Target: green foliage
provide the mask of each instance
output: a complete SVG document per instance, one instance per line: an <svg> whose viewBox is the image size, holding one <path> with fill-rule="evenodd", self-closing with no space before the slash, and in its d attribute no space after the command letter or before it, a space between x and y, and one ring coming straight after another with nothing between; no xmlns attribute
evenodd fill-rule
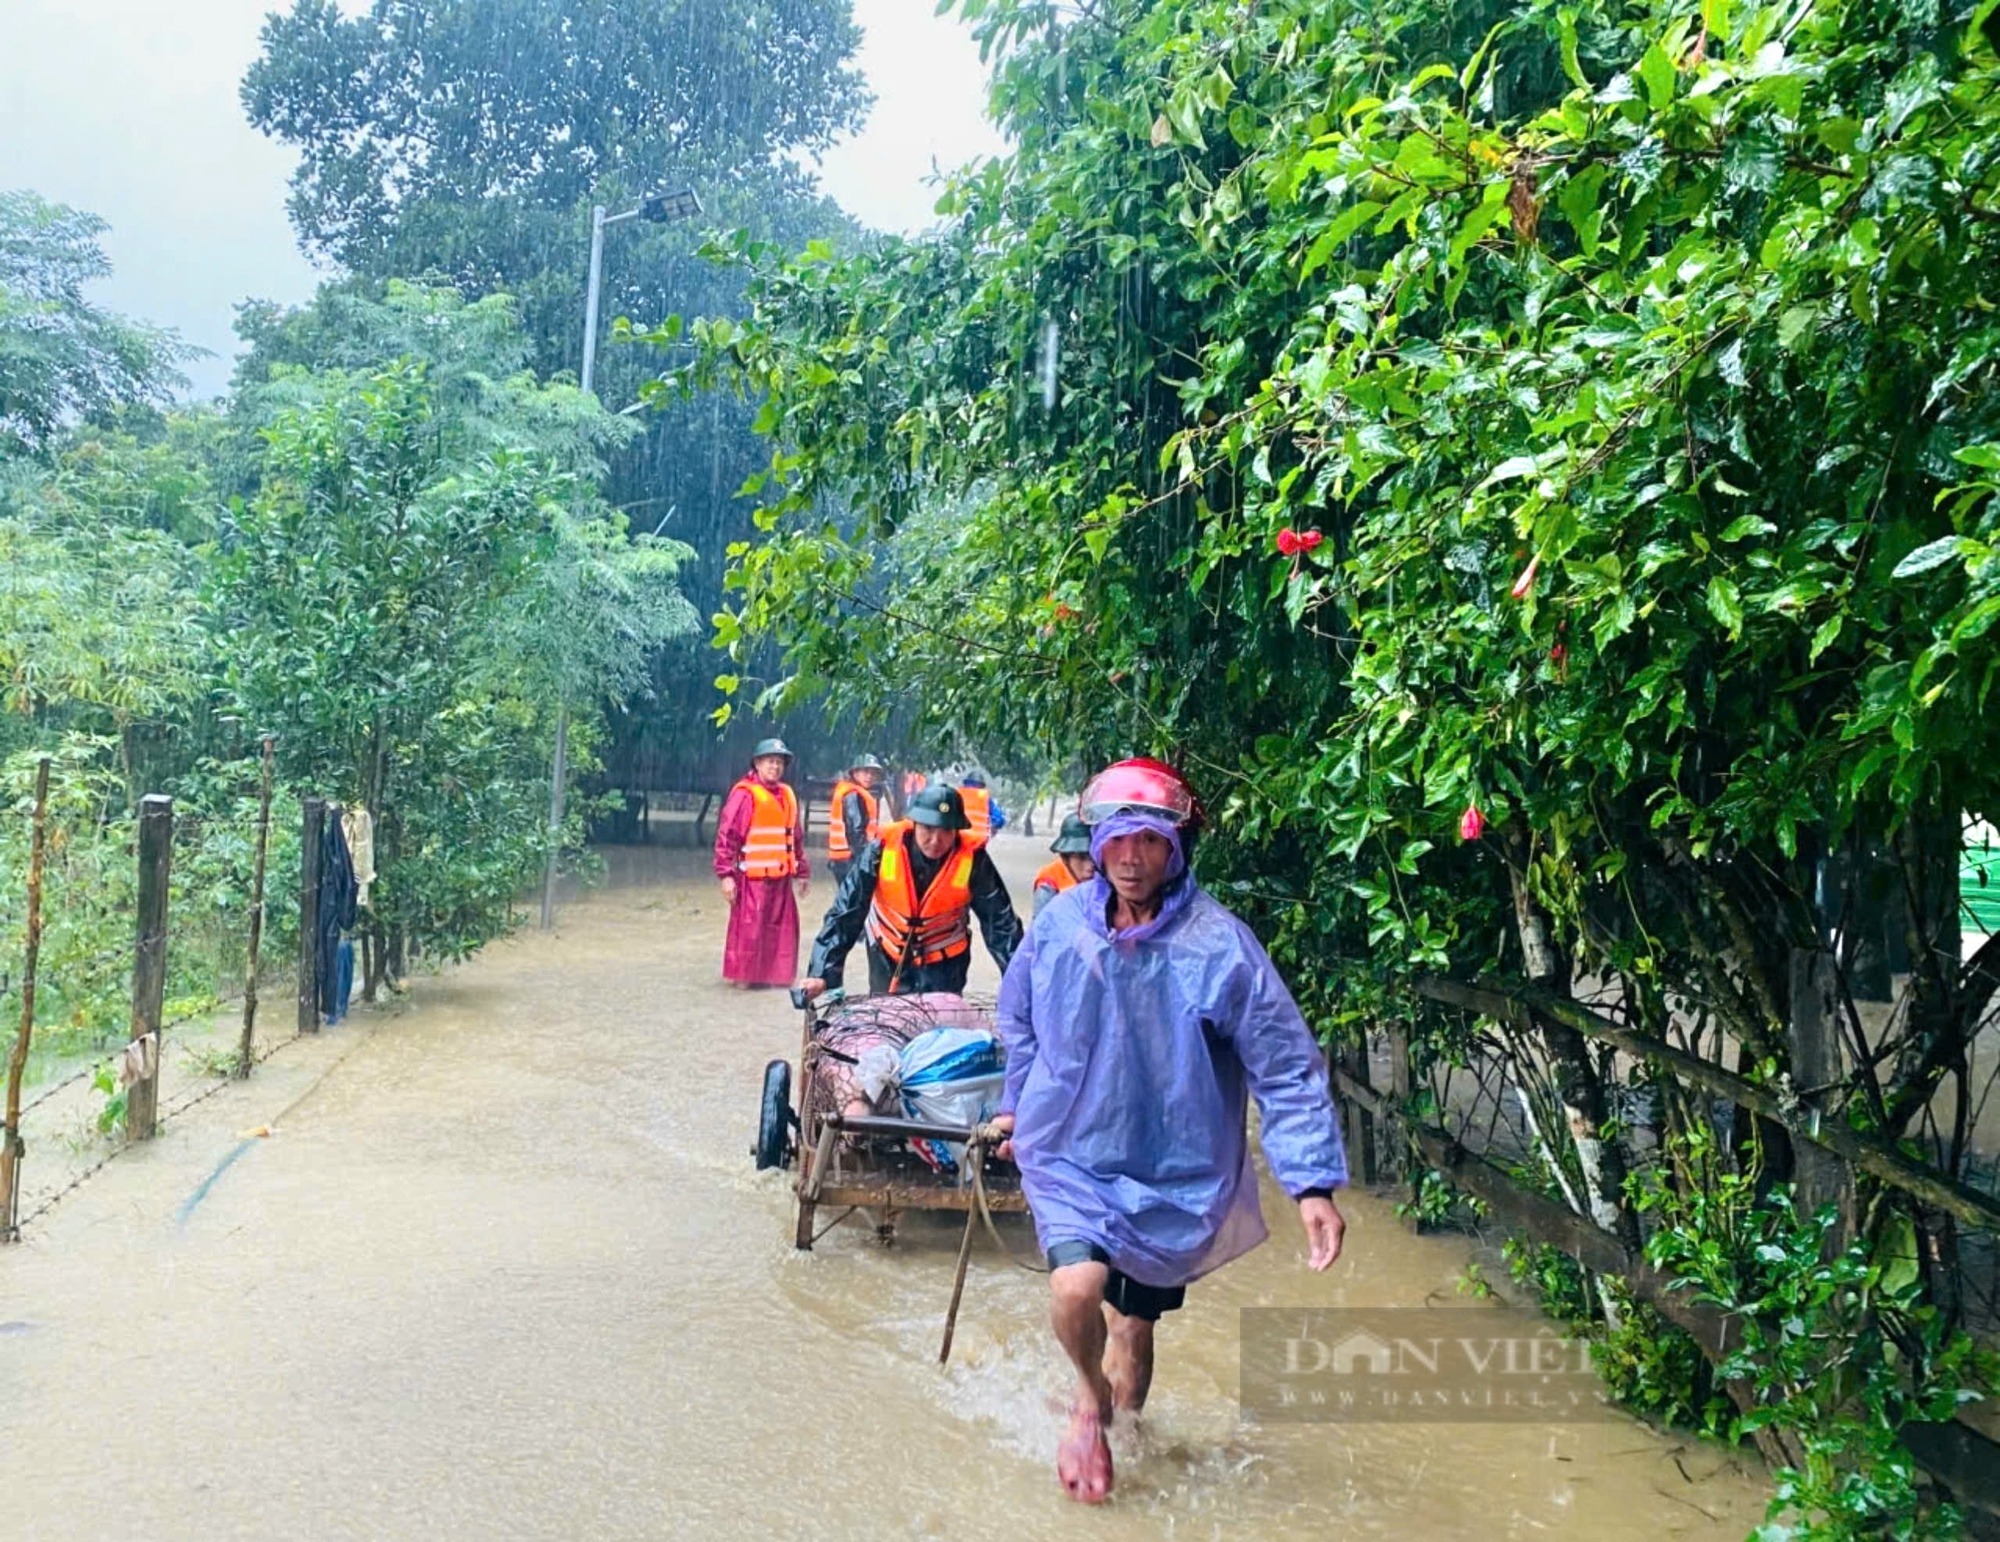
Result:
<svg viewBox="0 0 2000 1542"><path fill-rule="evenodd" d="M177 801L167 1016L192 1013L241 987L248 927L259 765L244 755L267 732L280 744L265 923L266 968L296 948L299 796L310 791L368 807L378 817L378 879L364 927L379 943L399 938L440 957L461 956L511 925L513 901L544 858L551 740L559 707L574 719L572 771L593 768L603 706L641 687L654 652L696 624L677 583L686 548L631 533L594 491L604 458L636 430L566 383L543 384L524 366L531 350L507 295L472 302L436 285L329 288L309 308L255 313L261 355L226 414L109 413L0 485L0 745L11 815L0 835L0 979L18 959L28 831L24 800L40 753L56 759L38 1043L52 1057L89 1051L122 1037L129 1003L134 816L142 792L169 792ZM580 847L589 801L582 799L557 840Z"/></svg>
<svg viewBox="0 0 2000 1542"><path fill-rule="evenodd" d="M164 401L183 381L174 368L192 352L170 333L137 324L91 304L85 297L85 285L108 274L111 266L99 243L107 227L101 218L46 201L29 191L0 192L0 459L44 450L66 425L120 403Z"/></svg>
<svg viewBox="0 0 2000 1542"><path fill-rule="evenodd" d="M618 213L658 187L694 187L707 212L694 223L623 222L605 233L601 313L608 343L624 318L655 319L677 309L716 316L741 309L742 276L692 259L706 226L742 227L791 248L819 239L851 244L858 232L804 170L824 145L857 127L868 102L852 60L859 38L848 0L684 0L631 8L596 0L383 0L360 13L309 0L271 19L242 93L253 124L300 152L291 210L302 240L356 275L339 292L378 298L386 281L422 275L478 300L501 291L515 297L536 374L573 377L579 366L593 203ZM599 484L637 529L676 538L690 547L678 584L704 616L720 608L726 548L751 533L749 510L731 495L764 460L748 407L716 396L648 415L644 436L617 447ZM718 700L703 649L662 649L611 750L620 762L635 751L684 787L733 777L759 729L750 723L719 737L706 719ZM319 367L335 357L272 332L268 307L246 306L242 328L252 345L238 389L258 387L272 358ZM594 390L614 411L627 407L661 360L652 350L608 345L598 353ZM818 760L816 723L799 714L784 729L809 762ZM365 357L369 368L405 353L430 357L419 337Z"/></svg>
<svg viewBox="0 0 2000 1542"><path fill-rule="evenodd" d="M1698 1346L1648 1304L1635 1300L1619 1282L1591 1278L1573 1258L1554 1247L1509 1237L1502 1246L1511 1279L1532 1291L1542 1308L1591 1341L1592 1362L1614 1397L1624 1406L1667 1425L1722 1437L1730 1432L1733 1407L1715 1388L1710 1370ZM1602 1292L1611 1299L1613 1321L1607 1321Z"/></svg>
<svg viewBox="0 0 2000 1542"><path fill-rule="evenodd" d="M1781 1472L1770 1524L1759 1537L1816 1539L1820 1542L1881 1535L1882 1517L1897 1517L1895 1537L1957 1536L1957 1516L1921 1488L1914 1462L1895 1436L1907 1421L1950 1419L1973 1386L1993 1387L1995 1364L1926 1300L1914 1234L1906 1223L1888 1228L1875 1243L1828 1244L1837 1224L1832 1210L1802 1217L1782 1185L1760 1196L1754 1176L1715 1173L1712 1183L1684 1192L1656 1182L1641 1198L1658 1222L1647 1255L1695 1298L1732 1314L1743 1340L1719 1371L1754 1387L1759 1406L1735 1422L1741 1431L1767 1425L1795 1432L1803 1461Z"/></svg>
<svg viewBox="0 0 2000 1542"><path fill-rule="evenodd" d="M586 201L607 170L628 167L643 176L755 175L795 152L810 156L856 125L868 97L849 60L860 39L846 5L812 0L688 0L634 8L597 0L484 0L376 0L363 14L347 15L329 0L299 0L290 12L267 19L262 54L242 83L243 104L253 125L300 148L290 208L307 247L363 270L433 204L463 207L496 198L564 210Z"/></svg>
<svg viewBox="0 0 2000 1542"><path fill-rule="evenodd" d="M628 538L621 521L604 515L583 475L563 462L587 464L592 437L611 437L593 400L519 375L497 384L475 369L476 358L438 380L411 358L371 373L332 371L273 379L301 400L270 421L259 494L231 506L209 592L212 647L239 716L277 735L292 779L372 810L380 826L381 920L449 956L465 953L508 927L511 902L545 852L546 835L532 812L544 788L555 705L630 691L650 650L693 622L674 585L679 548ZM389 304L431 305L445 324L483 325L504 299L467 308L399 290Z"/></svg>

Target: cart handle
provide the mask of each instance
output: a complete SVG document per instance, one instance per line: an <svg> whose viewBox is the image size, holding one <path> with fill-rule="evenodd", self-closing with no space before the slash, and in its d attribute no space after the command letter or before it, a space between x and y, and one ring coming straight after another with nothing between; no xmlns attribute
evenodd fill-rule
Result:
<svg viewBox="0 0 2000 1542"><path fill-rule="evenodd" d="M837 1113L826 1116L825 1123L848 1134L912 1140L930 1139L961 1143L969 1142L975 1134L974 1128L885 1116L853 1116Z"/></svg>

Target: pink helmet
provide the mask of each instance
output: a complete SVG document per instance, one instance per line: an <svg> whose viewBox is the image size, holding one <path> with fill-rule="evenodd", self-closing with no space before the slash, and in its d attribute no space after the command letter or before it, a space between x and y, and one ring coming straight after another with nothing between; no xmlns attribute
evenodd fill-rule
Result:
<svg viewBox="0 0 2000 1542"><path fill-rule="evenodd" d="M1104 769L1088 783L1081 796L1078 812L1085 823L1095 825L1124 810L1158 814L1187 832L1198 830L1206 817L1199 801L1186 779L1174 768L1158 760L1142 757L1123 760Z"/></svg>

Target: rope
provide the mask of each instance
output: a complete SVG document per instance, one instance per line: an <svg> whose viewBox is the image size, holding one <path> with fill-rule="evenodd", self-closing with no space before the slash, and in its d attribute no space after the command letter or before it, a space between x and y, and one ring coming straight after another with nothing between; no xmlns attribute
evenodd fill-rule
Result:
<svg viewBox="0 0 2000 1542"><path fill-rule="evenodd" d="M972 1177L973 1203L969 1208L956 1263L953 1288L945 1322L939 1357L940 1366L947 1364L955 1336L955 1329L968 1271L975 1219L983 1221L989 1236L1008 1260L1027 1272L1041 1274L1050 1272L1046 1265L1027 1262L1017 1256L1001 1237L991 1214L983 1179L987 1144L1002 1144L1010 1134L989 1123L978 1127L965 1148L964 1159Z"/></svg>
<svg viewBox="0 0 2000 1542"><path fill-rule="evenodd" d="M1001 1236L994 1221L987 1199L983 1179L983 1160L972 1167L974 1195L977 1210L993 1243L1017 1267L1034 1274L1046 1274L1051 1272L1046 1263L1025 1261L1017 1255ZM1008 1132L995 1131L990 1125L982 1128L982 1134L998 1135L1004 1141Z"/></svg>

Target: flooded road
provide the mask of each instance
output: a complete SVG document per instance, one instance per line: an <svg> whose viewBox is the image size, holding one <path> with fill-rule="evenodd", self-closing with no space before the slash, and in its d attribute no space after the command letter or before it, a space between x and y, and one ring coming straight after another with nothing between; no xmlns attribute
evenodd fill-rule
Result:
<svg viewBox="0 0 2000 1542"><path fill-rule="evenodd" d="M1764 1489L1723 1454L1621 1421L1576 1427L1409 1425L1250 1426L1236 1419L1237 1310L1251 1305L1414 1305L1455 1300L1464 1240L1411 1236L1384 1200L1350 1195L1347 1254L1327 1277L1306 1272L1295 1222L1267 1192L1274 1242L1191 1291L1187 1309L1166 1319L1148 1428L1116 1438L1120 1488L1105 1511L1084 1511L1060 1496L1051 1465L1065 1371L1044 1324L1044 1283L977 1243L951 1369L933 1363L959 1234L957 1222L908 1216L893 1250L851 1225L804 1254L792 1250L789 1174L755 1174L749 1156L762 1065L798 1049L798 1019L780 993L738 994L719 982L722 904L694 851L611 850L611 883L565 910L556 935L526 934L417 987L411 1011L365 1013L188 1114L154 1147L113 1164L0 1257L0 1536L17 1539L776 1537L788 1539L1015 1538L1742 1538L1761 1517ZM1041 844L1007 837L997 851L1020 896ZM972 989L996 984L982 953Z"/></svg>

